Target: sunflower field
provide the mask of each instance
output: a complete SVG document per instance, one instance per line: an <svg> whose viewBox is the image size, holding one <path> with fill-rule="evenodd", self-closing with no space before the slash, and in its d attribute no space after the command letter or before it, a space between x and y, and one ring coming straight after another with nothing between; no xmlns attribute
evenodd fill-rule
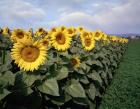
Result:
<svg viewBox="0 0 140 109"><path fill-rule="evenodd" d="M79 27L78 28L61 26L62 27L56 27L49 30L48 31L42 28L40 28L35 32L31 29L27 31L22 29L18 29L10 30L8 27L0 29L0 109L97 109L108 85L109 85L127 47L128 39L115 36L110 36L106 34L100 30L92 31Z"/></svg>

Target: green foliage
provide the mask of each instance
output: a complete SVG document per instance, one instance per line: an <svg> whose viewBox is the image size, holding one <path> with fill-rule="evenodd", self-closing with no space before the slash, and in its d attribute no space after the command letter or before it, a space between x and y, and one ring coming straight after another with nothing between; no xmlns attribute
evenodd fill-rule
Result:
<svg viewBox="0 0 140 109"><path fill-rule="evenodd" d="M58 74L56 78L58 79L56 80L60 80L68 77L68 71L67 67L63 67L59 70L61 71L58 71Z"/></svg>
<svg viewBox="0 0 140 109"><path fill-rule="evenodd" d="M50 79L46 79L45 82L44 80L42 84L37 87L39 91L43 92L41 93L49 94L55 96L59 96L59 89L56 79L52 78Z"/></svg>
<svg viewBox="0 0 140 109"><path fill-rule="evenodd" d="M8 38L1 38L2 44L0 47L0 101L0 108L3 109L7 108L8 109L39 109L47 108L48 109L57 109L61 108L68 109L74 109L78 108L85 107L85 109L95 109L98 104L98 99L100 99L105 92L104 92L107 86L110 82L112 80L115 69L117 68L122 56L125 51L126 45L121 43L114 42L104 46L102 41L97 41L95 48L91 51L84 51L82 47L81 42L75 40L79 40L78 37L75 37L72 42L70 49L65 52L58 52L52 48L48 50L48 54L46 63L39 68L39 70L32 72L26 72L19 69L17 65L15 65L10 56L10 49L12 45ZM81 63L79 68L74 68L71 63L71 59L74 54L79 58Z"/></svg>
<svg viewBox="0 0 140 109"><path fill-rule="evenodd" d="M71 80L70 83L71 81L70 85L67 86L65 90L67 93L73 97L76 97L79 98L77 97L81 98L85 98L86 97L84 89L79 82L75 80Z"/></svg>

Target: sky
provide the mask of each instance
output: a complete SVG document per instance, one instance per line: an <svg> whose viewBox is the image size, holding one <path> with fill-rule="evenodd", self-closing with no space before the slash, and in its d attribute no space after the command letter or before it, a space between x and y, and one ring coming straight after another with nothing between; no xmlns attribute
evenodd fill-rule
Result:
<svg viewBox="0 0 140 109"><path fill-rule="evenodd" d="M49 29L53 27L60 26L64 25L69 27L72 26L76 27L81 26L82 26L87 29L92 30L100 29L107 33L117 34L126 33L135 33L139 34L140 32L140 0L0 0L0 27L4 27L7 26L11 28L20 28L27 29L32 28L36 29L40 27L45 27L43 28Z"/></svg>

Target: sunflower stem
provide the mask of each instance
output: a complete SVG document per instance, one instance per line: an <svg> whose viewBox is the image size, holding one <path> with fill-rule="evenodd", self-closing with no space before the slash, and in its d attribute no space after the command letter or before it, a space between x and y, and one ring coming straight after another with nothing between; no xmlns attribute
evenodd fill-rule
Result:
<svg viewBox="0 0 140 109"><path fill-rule="evenodd" d="M6 47L0 47L0 50L11 50L10 46L9 48L7 47Z"/></svg>
<svg viewBox="0 0 140 109"><path fill-rule="evenodd" d="M5 64L5 61L6 49L3 49L2 59L2 63Z"/></svg>
<svg viewBox="0 0 140 109"><path fill-rule="evenodd" d="M58 51L57 53L57 61L56 68L58 68L58 64L59 58L58 60L59 56Z"/></svg>

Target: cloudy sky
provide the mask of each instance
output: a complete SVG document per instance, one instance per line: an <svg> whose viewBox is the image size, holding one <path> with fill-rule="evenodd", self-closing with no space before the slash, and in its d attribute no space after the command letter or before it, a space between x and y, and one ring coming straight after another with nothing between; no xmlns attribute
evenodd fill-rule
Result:
<svg viewBox="0 0 140 109"><path fill-rule="evenodd" d="M69 26L82 26L90 30L101 29L107 33L140 33L140 0L0 0L0 27L9 26L7 27L14 28L22 28L27 29L31 27L36 28L41 27L50 28L56 26L64 25Z"/></svg>

